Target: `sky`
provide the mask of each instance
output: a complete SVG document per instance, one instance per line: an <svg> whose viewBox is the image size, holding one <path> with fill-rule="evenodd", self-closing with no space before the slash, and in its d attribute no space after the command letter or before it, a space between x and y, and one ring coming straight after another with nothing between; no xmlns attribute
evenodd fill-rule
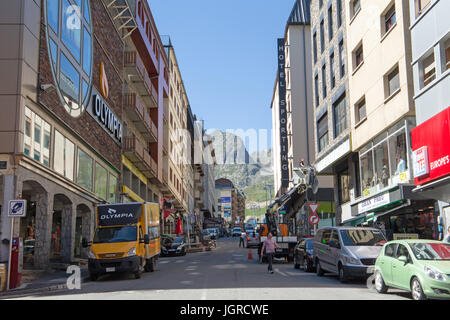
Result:
<svg viewBox="0 0 450 320"><path fill-rule="evenodd" d="M235 129L264 129L271 130L271 111L270 107L277 69L277 38L283 37L286 23L295 1L290 0L148 0L160 34L170 36L177 58L192 110L199 120L205 120L205 129L218 129L222 130Z"/></svg>

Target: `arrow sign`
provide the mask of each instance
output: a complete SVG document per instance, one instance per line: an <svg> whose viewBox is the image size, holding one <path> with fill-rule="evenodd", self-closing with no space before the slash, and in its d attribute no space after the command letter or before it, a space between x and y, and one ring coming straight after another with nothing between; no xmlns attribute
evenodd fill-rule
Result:
<svg viewBox="0 0 450 320"><path fill-rule="evenodd" d="M311 214L309 218L309 222L313 225L317 225L318 224L320 220L317 214L316 213L312 213L314 214Z"/></svg>
<svg viewBox="0 0 450 320"><path fill-rule="evenodd" d="M316 213L319 207L319 204L309 204L309 207L313 214L317 214Z"/></svg>

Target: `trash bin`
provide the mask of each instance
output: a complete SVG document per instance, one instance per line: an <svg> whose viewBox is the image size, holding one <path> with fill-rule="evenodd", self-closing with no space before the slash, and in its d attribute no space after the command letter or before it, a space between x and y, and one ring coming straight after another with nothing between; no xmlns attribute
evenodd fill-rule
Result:
<svg viewBox="0 0 450 320"><path fill-rule="evenodd" d="M0 264L0 292L5 290L6 289L7 275L7 268L6 264Z"/></svg>

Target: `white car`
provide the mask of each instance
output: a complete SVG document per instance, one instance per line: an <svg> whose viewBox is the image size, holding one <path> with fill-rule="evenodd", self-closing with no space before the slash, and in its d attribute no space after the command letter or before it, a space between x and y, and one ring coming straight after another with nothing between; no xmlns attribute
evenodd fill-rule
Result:
<svg viewBox="0 0 450 320"><path fill-rule="evenodd" d="M232 236L235 237L235 236L240 237L242 233L241 228L239 227L234 227L232 231Z"/></svg>

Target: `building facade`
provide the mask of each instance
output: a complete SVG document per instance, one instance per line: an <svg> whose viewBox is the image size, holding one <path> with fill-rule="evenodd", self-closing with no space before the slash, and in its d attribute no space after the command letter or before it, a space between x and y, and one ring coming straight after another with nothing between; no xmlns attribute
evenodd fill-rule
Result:
<svg viewBox="0 0 450 320"><path fill-rule="evenodd" d="M423 196L438 200L441 215L444 219L441 224L441 238L450 224L450 210L448 206L450 199L450 190L448 176L450 172L449 164L441 160L446 158L449 153L446 146L449 129L446 124L448 120L448 113L450 105L450 22L446 18L446 14L450 9L449 1L430 0L426 1L409 0L410 10L412 53L412 64L414 83L414 96L417 126L412 133L412 146L415 157L414 162L414 175L416 179L417 193Z"/></svg>
<svg viewBox="0 0 450 320"><path fill-rule="evenodd" d="M235 225L241 225L245 220L245 194L240 190L236 188L231 180L223 178L215 180L215 186L217 197L219 212L221 216L224 219L226 227L231 227Z"/></svg>
<svg viewBox="0 0 450 320"><path fill-rule="evenodd" d="M354 157L351 147L351 135L349 93L347 57L347 45L345 1L340 0L311 2L312 54L312 76L314 108L315 166L320 175L327 175L333 178L337 224L350 215L350 187L354 182Z"/></svg>

